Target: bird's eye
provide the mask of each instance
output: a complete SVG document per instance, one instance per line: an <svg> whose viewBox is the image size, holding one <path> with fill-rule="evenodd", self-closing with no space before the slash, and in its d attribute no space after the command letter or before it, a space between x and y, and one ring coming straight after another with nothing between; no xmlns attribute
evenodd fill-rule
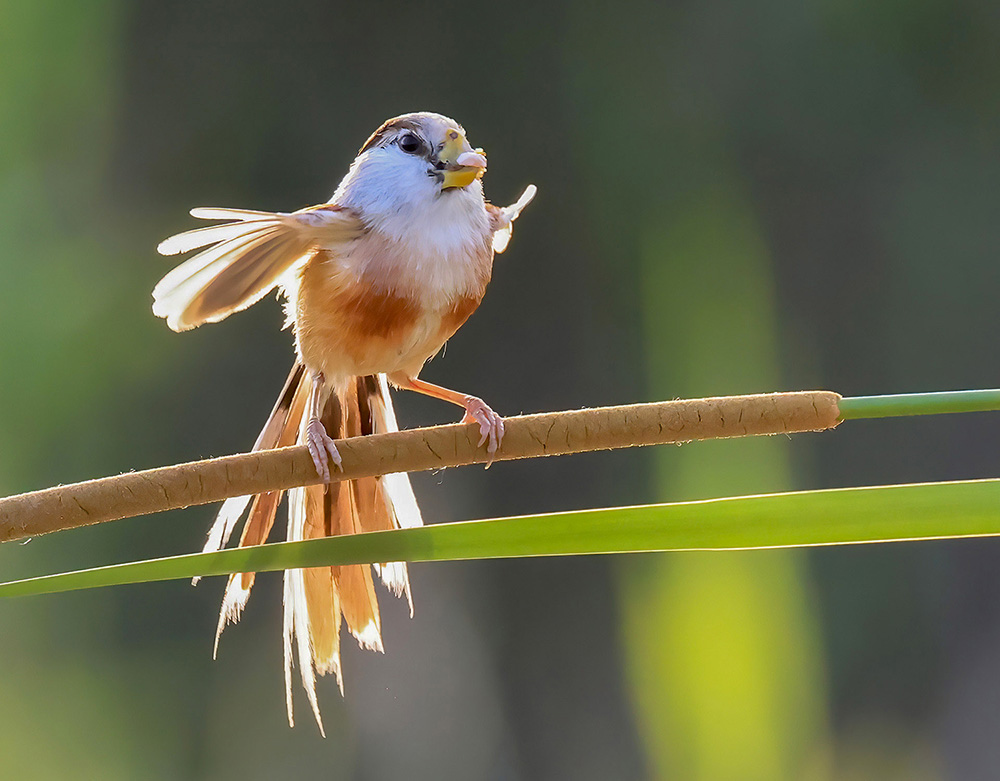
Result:
<svg viewBox="0 0 1000 781"><path fill-rule="evenodd" d="M420 150L422 145L420 139L415 135L411 133L404 133L399 137L398 142L399 148L403 151L409 154L415 154Z"/></svg>

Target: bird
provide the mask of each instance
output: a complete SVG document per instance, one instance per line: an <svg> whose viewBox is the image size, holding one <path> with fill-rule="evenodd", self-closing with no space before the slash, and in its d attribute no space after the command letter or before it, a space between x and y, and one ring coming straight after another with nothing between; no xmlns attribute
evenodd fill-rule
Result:
<svg viewBox="0 0 1000 781"><path fill-rule="evenodd" d="M153 289L153 313L177 333L221 320L256 303L274 289L284 296L287 324L293 332L296 361L254 447L255 451L298 444L307 446L322 483L288 490L288 541L422 525L422 517L406 473L330 483L331 471L342 465L336 439L399 430L389 388L411 390L463 407L463 422L478 424L479 442L492 459L503 439L504 420L481 399L421 380L418 373L479 306L492 275L494 255L506 250L515 221L537 192L531 184L511 206L498 207L484 200L482 180L487 164L484 150L470 146L465 129L454 120L434 112L413 112L388 119L366 140L329 202L286 213L226 208L194 208L190 215L217 223L175 235L159 243L157 252L169 256L198 251L164 276ZM413 606L406 564L392 563L285 570L283 593L283 630L285 697L289 724L293 726L292 667L297 662L302 685L321 734L325 734L316 691L316 676L333 672L343 695L340 640L342 622L363 648L382 651L381 627L372 571L395 596L406 596L412 618ZM239 546L263 544L271 530L282 495L281 490L225 500L209 532L204 551L221 550L246 512ZM214 655L225 625L239 620L254 582L254 572L229 577L220 611Z"/></svg>

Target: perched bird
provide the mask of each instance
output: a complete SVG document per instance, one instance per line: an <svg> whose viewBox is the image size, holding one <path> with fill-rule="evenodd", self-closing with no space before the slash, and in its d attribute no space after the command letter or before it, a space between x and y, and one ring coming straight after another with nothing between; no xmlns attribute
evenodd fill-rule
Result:
<svg viewBox="0 0 1000 781"><path fill-rule="evenodd" d="M483 149L472 149L460 124L436 113L418 112L389 119L367 140L329 202L287 214L224 208L195 208L193 217L228 222L177 234L157 247L164 256L202 250L168 273L153 289L153 312L177 332L220 320L255 303L276 287L285 295L288 320L294 332L297 359L254 450L306 444L324 482L341 462L335 439L398 430L388 387L417 391L464 407L463 420L478 423L482 445L494 454L504 434L503 420L483 400L417 379L421 369L479 306L491 277L493 256L506 248L514 220L535 195L531 185L516 203L502 209L484 201L481 179L487 167ZM334 672L343 691L339 641L341 618L362 647L382 651L379 612L369 565L286 570L284 577L284 660L288 719L292 725L291 666L297 655L302 682L321 732L323 728L315 690L315 674ZM421 516L405 473L290 489L287 539L294 540L421 525ZM271 530L282 491L226 500L208 536L206 552L223 547L249 504L240 546L263 543ZM237 621L248 600L255 574L231 575L225 591L216 638L228 622ZM385 586L412 602L405 562L374 566Z"/></svg>

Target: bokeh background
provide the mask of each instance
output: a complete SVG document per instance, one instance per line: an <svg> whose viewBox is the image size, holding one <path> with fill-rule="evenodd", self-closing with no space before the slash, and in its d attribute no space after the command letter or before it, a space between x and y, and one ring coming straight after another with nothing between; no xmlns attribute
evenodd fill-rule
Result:
<svg viewBox="0 0 1000 781"><path fill-rule="evenodd" d="M193 226L187 208L211 204L285 210L325 200L368 134L389 115L428 108L457 117L490 155L487 195L507 204L531 181L539 186L481 308L423 376L483 396L503 414L689 396L825 387L850 395L996 386L1000 232L1000 5L982 0L560 3L423 3L195 0L0 0L0 494L247 449L256 436L292 360L279 306L271 299L223 323L178 336L150 314L150 290L171 264L154 251L160 238ZM6 778L197 779L312 777L355 779L980 779L1000 771L1000 546L989 540L787 552L661 555L418 565L411 568L417 616L383 598L385 656L346 649L346 699L324 678L320 690L330 738L321 740L297 691L299 727L286 727L282 695L279 578L261 577L243 622L225 633L216 663L210 657L222 582L156 584L0 602L0 751ZM852 423L832 433L570 457L443 472L414 479L428 522L778 490L995 476L1000 472L1000 420L982 415ZM214 511L205 507L70 532L0 548L3 579L198 549ZM396 403L404 426L453 420L453 409L406 393Z"/></svg>

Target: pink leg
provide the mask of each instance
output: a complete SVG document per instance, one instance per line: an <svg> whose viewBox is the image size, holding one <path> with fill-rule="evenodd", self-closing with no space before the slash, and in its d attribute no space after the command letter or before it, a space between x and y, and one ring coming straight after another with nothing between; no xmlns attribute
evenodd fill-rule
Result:
<svg viewBox="0 0 1000 781"><path fill-rule="evenodd" d="M410 390L452 403L466 410L461 422L474 422L479 424L481 437L479 445L487 444L487 452L492 457L496 453L504 434L504 425L502 417L497 414L480 398L450 390L415 378L410 378L400 374L389 375L389 380L399 388Z"/></svg>
<svg viewBox="0 0 1000 781"><path fill-rule="evenodd" d="M331 475L329 463L331 460L336 467L341 467L342 460L334 441L328 434L319 418L320 412L325 396L324 378L322 374L314 374L312 378L313 382L308 403L308 412L309 418L306 430L306 445L313 460L317 471L325 483L329 483Z"/></svg>

